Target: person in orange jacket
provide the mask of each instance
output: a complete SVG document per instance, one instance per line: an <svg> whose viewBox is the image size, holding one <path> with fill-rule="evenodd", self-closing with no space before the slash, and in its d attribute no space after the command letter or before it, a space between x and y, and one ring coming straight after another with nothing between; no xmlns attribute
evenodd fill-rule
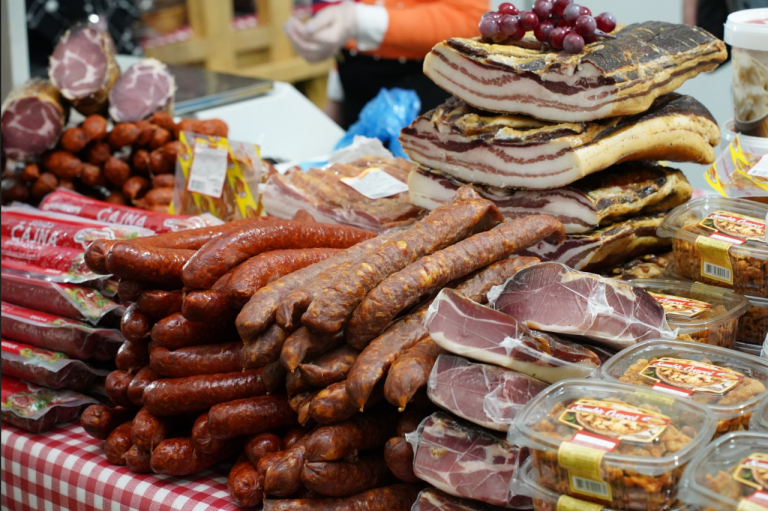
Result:
<svg viewBox="0 0 768 511"><path fill-rule="evenodd" d="M450 37L473 37L479 35L477 26L481 17L490 7L490 0L344 0L335 3L322 2L315 16L305 22L293 17L286 23L285 30L299 54L309 62L314 63L336 56L337 66L329 76L327 113L345 128L354 122L365 104L376 96L380 89L397 87L414 90L420 96L423 112L436 107L449 96L422 74L423 59L435 44Z"/></svg>

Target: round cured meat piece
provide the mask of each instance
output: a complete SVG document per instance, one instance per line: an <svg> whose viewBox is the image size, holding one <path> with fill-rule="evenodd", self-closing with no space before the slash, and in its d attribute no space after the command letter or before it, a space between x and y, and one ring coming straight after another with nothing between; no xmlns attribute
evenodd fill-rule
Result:
<svg viewBox="0 0 768 511"><path fill-rule="evenodd" d="M109 97L109 114L116 123L125 122L133 122L144 119L157 111L170 110L175 90L175 82L166 65L155 59L150 58L142 60L132 65L120 78L110 92Z"/></svg>
<svg viewBox="0 0 768 511"><path fill-rule="evenodd" d="M5 154L10 158L25 159L35 154L39 154L54 147L66 122L67 112L59 92L49 81L37 78L28 81L11 92L3 104L0 120L0 130Z"/></svg>

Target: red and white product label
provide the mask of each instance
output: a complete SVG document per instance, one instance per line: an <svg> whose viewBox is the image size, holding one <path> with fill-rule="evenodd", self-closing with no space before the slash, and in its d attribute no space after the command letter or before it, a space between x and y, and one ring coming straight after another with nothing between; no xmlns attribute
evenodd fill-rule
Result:
<svg viewBox="0 0 768 511"><path fill-rule="evenodd" d="M742 244L748 241L754 241L762 243L766 243L766 222L762 219L730 212L724 211L718 211L709 215L700 222L701 226L712 231L711 238L734 244Z"/></svg>
<svg viewBox="0 0 768 511"><path fill-rule="evenodd" d="M110 223L135 226L148 228L158 233L172 232L203 227L220 223L202 216L181 216L143 210L127 206L116 205L88 198L73 192L60 189L46 196L40 205L40 209L46 211L54 211Z"/></svg>
<svg viewBox="0 0 768 511"><path fill-rule="evenodd" d="M672 295L648 292L664 309L667 315L671 315L692 318L696 317L712 307L710 303Z"/></svg>
<svg viewBox="0 0 768 511"><path fill-rule="evenodd" d="M582 398L569 405L559 418L559 422L584 432L590 433L618 443L623 440L646 443L654 441L664 430L670 422L669 417L625 404Z"/></svg>
<svg viewBox="0 0 768 511"><path fill-rule="evenodd" d="M593 434L586 431L577 431L569 442L573 444L600 450L605 452L609 452L616 448L620 444L620 440Z"/></svg>
<svg viewBox="0 0 768 511"><path fill-rule="evenodd" d="M703 393L724 394L735 387L743 378L743 374L718 366L690 360L665 357L649 363L641 372L643 377L654 382L653 388L665 392L679 396L689 396L695 393Z"/></svg>
<svg viewBox="0 0 768 511"><path fill-rule="evenodd" d="M29 309L20 307L4 302L0 302L0 310L2 314L11 316L33 322L56 326L61 326L70 325L89 329L93 328L90 325L80 322Z"/></svg>

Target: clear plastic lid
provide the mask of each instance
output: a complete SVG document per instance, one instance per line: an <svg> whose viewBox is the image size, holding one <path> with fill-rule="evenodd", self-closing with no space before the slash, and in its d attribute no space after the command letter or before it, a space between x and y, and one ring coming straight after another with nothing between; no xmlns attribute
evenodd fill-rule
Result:
<svg viewBox="0 0 768 511"><path fill-rule="evenodd" d="M712 330L737 319L743 315L749 307L749 302L745 297L730 291L696 282L658 279L635 279L628 284L644 289L657 299L667 313L667 322L672 329L678 329L678 335L688 335L707 330Z"/></svg>
<svg viewBox="0 0 768 511"><path fill-rule="evenodd" d="M699 453L685 469L678 495L681 501L696 506L716 511L731 511L753 509L764 509L768 504L768 434L749 431L732 432L720 438ZM749 507L749 503L756 504Z"/></svg>
<svg viewBox="0 0 768 511"><path fill-rule="evenodd" d="M520 494L549 503L552 509L581 510L588 511L594 508L595 504L590 502L584 501L560 494L539 484L537 475L533 466L532 459L528 458L521 467L516 478L512 485L512 489ZM687 504L677 502L669 511L695 511ZM616 511L615 509L603 506L601 511Z"/></svg>
<svg viewBox="0 0 768 511"><path fill-rule="evenodd" d="M768 51L768 8L761 8L759 9L748 9L735 12L728 16L725 26L724 38L725 42L735 47L761 51Z"/></svg>
<svg viewBox="0 0 768 511"><path fill-rule="evenodd" d="M765 396L768 383L768 361L732 350L709 345L667 340L651 340L636 345L620 352L602 366L598 374L601 379L651 388L672 396L686 398L709 407L721 421L751 413L760 399Z"/></svg>
<svg viewBox="0 0 768 511"><path fill-rule="evenodd" d="M749 424L749 430L761 432L768 433L768 395L765 395L758 403L753 411L752 417Z"/></svg>
<svg viewBox="0 0 768 511"><path fill-rule="evenodd" d="M596 380L564 380L552 386L532 399L519 413L508 437L519 445L556 455L564 443L573 444L579 435L598 439L596 446L615 445L601 457L604 471L618 469L649 476L663 475L687 463L701 447L711 440L718 420L708 407L687 398L677 398L661 392L621 383Z"/></svg>

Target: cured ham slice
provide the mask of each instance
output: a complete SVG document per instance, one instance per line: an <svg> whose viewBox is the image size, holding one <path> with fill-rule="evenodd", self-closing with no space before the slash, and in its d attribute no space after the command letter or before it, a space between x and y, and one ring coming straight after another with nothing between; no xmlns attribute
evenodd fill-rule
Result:
<svg viewBox="0 0 768 511"><path fill-rule="evenodd" d="M516 509L529 508L532 503L528 497L512 494L509 489L511 479L528 454L527 450L513 445L481 429L462 424L441 413L436 413L424 419L417 432L408 434L406 438L414 447L414 472L416 476L448 494L480 501L497 506Z"/></svg>
<svg viewBox="0 0 768 511"><path fill-rule="evenodd" d="M420 492L416 501L410 511L499 511L505 508L489 505L481 502L458 498L447 494L433 488L428 488Z"/></svg>
<svg viewBox="0 0 768 511"><path fill-rule="evenodd" d="M37 78L28 81L11 92L3 103L0 119L0 135L2 139L2 149L8 157L16 159L27 159L35 154L39 154L55 146L67 119L68 111L59 92L49 81Z"/></svg>
<svg viewBox="0 0 768 511"><path fill-rule="evenodd" d="M616 33L616 38L589 44L579 54L567 54L528 40L516 44L502 45L489 44L476 39L451 39L437 44L425 59L424 72L440 87L478 108L505 113L521 113L548 120L577 122L638 113L647 109L656 98L675 90L685 82L703 72L712 71L727 58L725 44L701 28L661 22L647 22L628 26Z"/></svg>
<svg viewBox="0 0 768 511"><path fill-rule="evenodd" d="M559 262L574 269L593 272L604 270L642 255L668 250L671 246L671 239L658 236L657 231L665 216L665 211L651 215L640 216L585 233L568 235L563 243L558 245L543 241L525 250L525 254L537 257L543 261Z"/></svg>
<svg viewBox="0 0 768 511"><path fill-rule="evenodd" d="M437 359L430 375L428 383L428 395L432 402L458 416L480 426L499 431L507 431L518 410L533 397L550 385L549 384L526 375L492 365L472 363L461 357L443 354Z"/></svg>
<svg viewBox="0 0 768 511"><path fill-rule="evenodd" d="M148 117L152 114L161 110L172 114L173 99L176 87L174 77L169 71L167 66L158 60L150 58L142 60L132 65L119 79L109 93L109 115L116 123L125 122L134 122Z"/></svg>
<svg viewBox="0 0 768 511"><path fill-rule="evenodd" d="M586 377L601 364L600 358L592 351L576 344L561 340L552 335L532 331L521 322L506 314L467 299L451 289L443 289L429 307L426 325L434 342L449 352L475 360L502 366L550 383L564 379Z"/></svg>
<svg viewBox="0 0 768 511"><path fill-rule="evenodd" d="M336 163L325 169L313 168L304 173L299 170L291 171L285 175L275 174L268 180L263 193L262 202L268 215L284 218L293 218L297 211L302 209L310 212L316 220L321 222L351 225L379 233L392 229L405 227L413 223L426 214L425 210L410 203L407 192L377 199L369 199L340 180L345 177L356 177L367 169L378 168L402 182L406 182L410 171L415 168L414 164L402 159L383 159L375 157L366 157L347 164Z"/></svg>
<svg viewBox="0 0 768 511"><path fill-rule="evenodd" d="M474 185L475 190L483 197L494 202L505 217L510 219L535 214L549 214L562 222L568 234L583 233L594 229L601 225L637 214L671 209L690 200L692 188L681 171L645 162L630 162L614 166L605 171L583 178L569 186L550 190L516 190ZM430 210L449 200L458 188L467 184L440 172L420 167L411 172L408 179L410 199L413 204Z"/></svg>
<svg viewBox="0 0 768 511"><path fill-rule="evenodd" d="M75 109L85 115L96 113L105 108L110 90L120 76L120 71L115 60L115 51L114 44L108 32L99 30L92 26L78 26L69 30L61 37L50 58L49 75L52 82L71 103Z"/></svg>
<svg viewBox="0 0 768 511"><path fill-rule="evenodd" d="M720 132L716 122L708 110L693 98L670 93L656 100L647 111L640 114L583 123L562 122L555 125L520 115L499 115L477 110L456 98L451 98L439 107L418 117L411 125L402 130L400 140L404 149L412 159L430 168L439 170L460 180L497 187L542 190L566 186L584 177L624 161L661 160L711 164L714 160L714 148L720 141Z"/></svg>
<svg viewBox="0 0 768 511"><path fill-rule="evenodd" d="M618 280L573 270L561 264L552 262L535 265L520 271L503 285L493 288L489 294L489 301L495 309L516 318L530 328L570 335L587 337L610 348L619 350L641 341L656 338L674 339L676 335L667 324L664 310L655 299L643 290Z"/></svg>

